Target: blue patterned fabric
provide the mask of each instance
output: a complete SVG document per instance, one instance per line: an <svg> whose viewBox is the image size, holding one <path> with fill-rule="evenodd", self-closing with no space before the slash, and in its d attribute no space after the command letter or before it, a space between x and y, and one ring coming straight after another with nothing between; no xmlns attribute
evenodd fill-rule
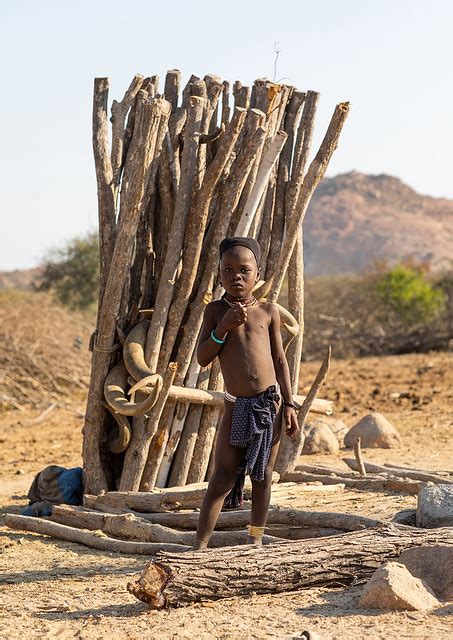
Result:
<svg viewBox="0 0 453 640"><path fill-rule="evenodd" d="M249 397L238 396L234 404L230 436L230 442L231 446L246 448L245 459L247 471L252 479L260 481L264 479L264 473L268 463L272 446L273 434L273 426L277 411L275 403L279 401L276 385L272 385L257 396Z"/></svg>

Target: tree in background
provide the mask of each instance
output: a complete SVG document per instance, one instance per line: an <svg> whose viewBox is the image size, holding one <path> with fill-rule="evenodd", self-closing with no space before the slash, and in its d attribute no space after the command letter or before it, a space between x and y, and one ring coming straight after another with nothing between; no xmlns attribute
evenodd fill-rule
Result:
<svg viewBox="0 0 453 640"><path fill-rule="evenodd" d="M97 233L90 233L84 236L77 237L69 241L62 247L50 251L44 261L44 270L39 290L49 290L54 292L59 301L73 309L82 309L93 308L97 302L99 274L99 246Z"/></svg>
<svg viewBox="0 0 453 640"><path fill-rule="evenodd" d="M399 264L381 276L376 285L376 292L386 308L395 314L400 320L410 323L426 322L436 317L445 308L445 293L439 288L435 288L428 280L426 274L421 266Z"/></svg>

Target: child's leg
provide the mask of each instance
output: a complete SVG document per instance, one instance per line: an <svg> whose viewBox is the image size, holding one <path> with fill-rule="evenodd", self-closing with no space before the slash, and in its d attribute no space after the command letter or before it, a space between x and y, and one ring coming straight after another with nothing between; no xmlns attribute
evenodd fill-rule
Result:
<svg viewBox="0 0 453 640"><path fill-rule="evenodd" d="M234 484L237 469L243 453L241 449L229 445L232 414L234 403L226 401L225 409L221 424L218 432L215 451L215 467L201 508L196 535L194 549L202 549L206 548L221 510L225 496L229 493Z"/></svg>
<svg viewBox="0 0 453 640"><path fill-rule="evenodd" d="M282 418L282 413L280 409L277 414L274 424L273 437L273 442L271 452L264 476L263 481L252 480L252 495L251 526L253 527L264 528L266 523L271 495L271 490L272 474L279 448ZM251 535L251 542L255 544L262 544L261 536L257 531L257 535Z"/></svg>

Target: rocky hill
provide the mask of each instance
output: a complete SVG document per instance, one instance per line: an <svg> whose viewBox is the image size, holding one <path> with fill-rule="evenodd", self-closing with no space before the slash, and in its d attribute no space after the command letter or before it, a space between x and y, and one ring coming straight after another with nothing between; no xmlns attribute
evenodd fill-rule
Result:
<svg viewBox="0 0 453 640"><path fill-rule="evenodd" d="M318 275L344 273L356 273L372 268L376 261L383 261L390 264L409 259L429 262L433 270L452 268L453 254L453 200L434 198L419 194L399 179L388 175L368 175L357 172L351 172L331 178L325 178L314 194L304 224L305 265L307 275ZM0 272L0 288L28 288L39 280L43 268L39 268L9 272Z"/></svg>
<svg viewBox="0 0 453 640"><path fill-rule="evenodd" d="M356 171L323 180L314 195L307 214L304 228L305 260L307 274L316 275L364 271L378 261L386 261L390 264L403 260L428 261L435 270L451 267L453 258L453 200L441 199L420 195L397 178L387 175L365 175Z"/></svg>

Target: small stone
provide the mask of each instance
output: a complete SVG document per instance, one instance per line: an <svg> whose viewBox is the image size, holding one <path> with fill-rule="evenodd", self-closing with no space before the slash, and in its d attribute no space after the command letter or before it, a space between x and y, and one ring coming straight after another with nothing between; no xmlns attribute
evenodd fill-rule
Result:
<svg viewBox="0 0 453 640"><path fill-rule="evenodd" d="M449 526L453 526L453 485L449 484L432 484L422 488L418 495L418 499L416 517L416 526L426 528L433 528Z"/></svg>
<svg viewBox="0 0 453 640"><path fill-rule="evenodd" d="M390 562L377 569L365 586L359 601L359 606L363 608L421 611L427 611L439 606L440 604L431 589L418 578L412 576L404 564Z"/></svg>
<svg viewBox="0 0 453 640"><path fill-rule="evenodd" d="M364 416L349 430L344 439L345 447L352 448L355 444L359 436L361 439L361 446L364 448L396 448L401 446L401 439L395 427L380 413L374 412Z"/></svg>
<svg viewBox="0 0 453 640"><path fill-rule="evenodd" d="M410 526L415 526L415 521L416 513L415 509L405 509L398 512L393 516L392 521L393 522Z"/></svg>
<svg viewBox="0 0 453 640"><path fill-rule="evenodd" d="M322 423L319 423L315 425L306 425L306 429L304 431L305 439L302 451L302 455L320 453L334 453L339 451L339 444L337 438L326 424Z"/></svg>
<svg viewBox="0 0 453 640"><path fill-rule="evenodd" d="M341 420L336 418L320 416L309 421L309 427L320 425L318 424L323 424L329 427L329 428L336 437L338 441L340 449L344 447L344 438L349 429L347 425Z"/></svg>
<svg viewBox="0 0 453 640"><path fill-rule="evenodd" d="M453 600L453 546L441 545L435 545L431 546L424 546L414 547L404 550L397 561L404 564L413 576L420 579L430 587L437 598L447 601Z"/></svg>

